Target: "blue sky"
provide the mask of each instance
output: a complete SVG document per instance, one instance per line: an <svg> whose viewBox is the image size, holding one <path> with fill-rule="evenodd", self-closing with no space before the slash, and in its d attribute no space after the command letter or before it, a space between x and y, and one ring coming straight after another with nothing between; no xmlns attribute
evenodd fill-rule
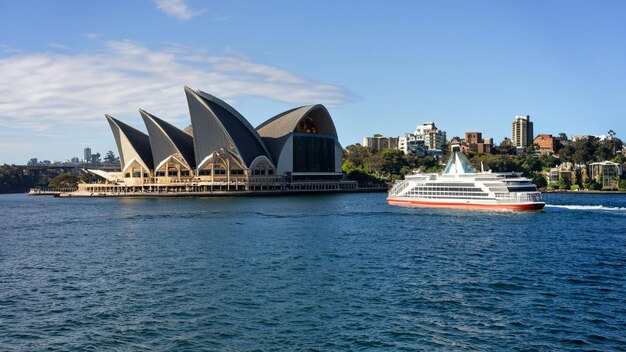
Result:
<svg viewBox="0 0 626 352"><path fill-rule="evenodd" d="M103 154L108 150L117 150L103 114L108 113L145 131L137 111L140 107L182 128L189 124L183 85L202 90L227 100L255 126L281 111L304 104L321 103L329 107L344 146L358 142L365 136L379 133L398 137L423 122L433 121L451 137L469 131L479 131L498 142L511 133L510 128L514 115L529 114L535 125L535 133L604 134L612 128L622 140L626 138L626 2L620 1L268 1L201 1L197 0L119 1L22 1L0 0L0 163L24 164L30 157L61 161L81 154L86 145Z"/></svg>

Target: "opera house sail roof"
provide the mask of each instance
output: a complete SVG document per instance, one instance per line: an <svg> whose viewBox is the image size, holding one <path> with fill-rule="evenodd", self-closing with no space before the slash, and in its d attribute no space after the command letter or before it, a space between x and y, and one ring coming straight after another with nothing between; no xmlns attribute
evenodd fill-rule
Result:
<svg viewBox="0 0 626 352"><path fill-rule="evenodd" d="M197 167L201 168L205 165L218 153L227 152L237 157L246 167L250 167L257 157L265 157L271 162L271 157L263 142L255 130L242 115L225 102L209 94L185 87L185 92L187 97L193 131L195 158Z"/></svg>
<svg viewBox="0 0 626 352"><path fill-rule="evenodd" d="M185 87L185 93L189 110L191 124L183 130L144 110L138 109L148 133L142 132L110 116L105 115L113 133L120 155L121 172L109 174L96 173L111 183L118 183L127 187L173 185L206 187L217 188L248 190L337 188L342 178L341 163L343 154L334 123L327 109L321 104L301 106L276 115L260 125L255 129L240 113L227 103L211 94ZM315 186L311 184L318 182L333 181ZM154 191L150 188L141 191Z"/></svg>
<svg viewBox="0 0 626 352"><path fill-rule="evenodd" d="M277 115L258 126L257 130L263 141L270 151L273 159L277 165L279 172L340 172L341 165L335 161L341 160L342 149L337 140L336 129L328 111L322 104L304 106L289 110ZM297 167L303 159L312 159L324 159L324 165ZM319 149L313 154L309 153L314 149ZM318 139L317 143L310 139ZM305 153L298 153L298 149ZM308 145L302 143L313 143Z"/></svg>
<svg viewBox="0 0 626 352"><path fill-rule="evenodd" d="M170 124L145 111L140 109L140 113L146 126L148 132L155 168L159 169L160 165L172 158L176 158L190 169L195 168L195 163L193 139L190 135Z"/></svg>
<svg viewBox="0 0 626 352"><path fill-rule="evenodd" d="M115 138L118 149L122 171L126 170L128 166L132 165L134 160L147 170L152 170L154 166L150 143L148 135L118 120L107 114L105 116L110 126Z"/></svg>
<svg viewBox="0 0 626 352"><path fill-rule="evenodd" d="M277 138L293 132L307 132L307 128L306 123L301 123L306 117L314 120L314 124L308 124L309 128L308 132L313 133L317 133L337 136L336 130L329 113L323 105L318 104L316 105L309 105L296 108L286 111L271 118L260 125L256 129L261 137L270 137Z"/></svg>

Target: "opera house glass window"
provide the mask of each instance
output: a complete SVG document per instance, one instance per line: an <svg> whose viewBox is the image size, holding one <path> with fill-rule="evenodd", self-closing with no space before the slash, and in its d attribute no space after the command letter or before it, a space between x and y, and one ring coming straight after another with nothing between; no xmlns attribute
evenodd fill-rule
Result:
<svg viewBox="0 0 626 352"><path fill-rule="evenodd" d="M306 117L301 120L298 124L294 132L298 133L302 133L315 134L319 133L316 125L311 117Z"/></svg>
<svg viewBox="0 0 626 352"><path fill-rule="evenodd" d="M294 133L293 138L293 172L334 172L335 157L334 152L335 141L333 137L316 134L298 133Z"/></svg>

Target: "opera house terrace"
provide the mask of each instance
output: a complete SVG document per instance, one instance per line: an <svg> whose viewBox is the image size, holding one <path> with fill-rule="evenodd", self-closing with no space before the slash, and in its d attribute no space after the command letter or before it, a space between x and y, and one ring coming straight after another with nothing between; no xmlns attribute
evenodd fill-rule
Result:
<svg viewBox="0 0 626 352"><path fill-rule="evenodd" d="M144 110L138 110L146 127L147 133L142 132L109 115L105 115L114 136L120 156L120 172L108 172L100 170L85 170L101 178L101 183L79 184L77 191L60 194L64 196L176 195L273 193L317 191L349 191L358 189L356 182L343 180L341 167L343 150L338 140L335 126L327 109L322 104L298 107L276 115L255 128L235 109L215 96L185 87L191 122L190 126L182 130Z"/></svg>

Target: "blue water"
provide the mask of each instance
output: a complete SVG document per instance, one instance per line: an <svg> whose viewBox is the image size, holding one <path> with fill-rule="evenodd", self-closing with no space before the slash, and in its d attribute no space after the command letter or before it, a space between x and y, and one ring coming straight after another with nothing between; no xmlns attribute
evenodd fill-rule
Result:
<svg viewBox="0 0 626 352"><path fill-rule="evenodd" d="M285 197L198 199L64 199L18 195L0 195L0 351L217 350L291 350L445 350L626 350L626 195L549 194L544 197L550 205L543 212L501 213L400 208L386 205L384 193Z"/></svg>

